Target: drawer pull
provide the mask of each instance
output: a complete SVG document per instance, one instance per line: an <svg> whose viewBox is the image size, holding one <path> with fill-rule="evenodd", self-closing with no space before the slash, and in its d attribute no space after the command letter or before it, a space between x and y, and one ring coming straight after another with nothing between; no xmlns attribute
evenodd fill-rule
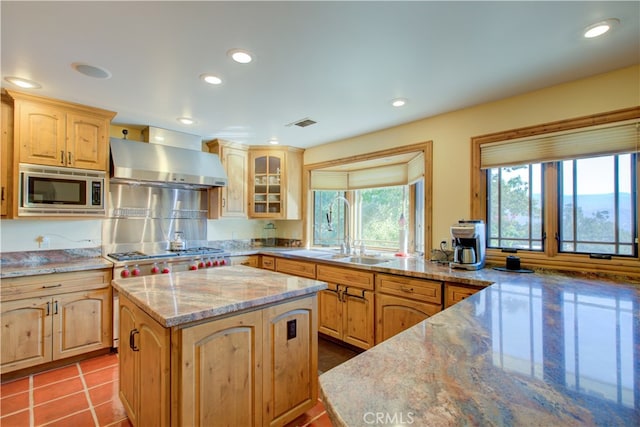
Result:
<svg viewBox="0 0 640 427"><path fill-rule="evenodd" d="M139 329L138 331L135 327L134 329L130 331L129 341L129 345L132 350L135 351L139 351L139 349L135 344L135 335L139 334Z"/></svg>
<svg viewBox="0 0 640 427"><path fill-rule="evenodd" d="M403 285L404 286L400 286L400 290L404 291L402 292L412 293L414 292L413 288L408 287Z"/></svg>
<svg viewBox="0 0 640 427"><path fill-rule="evenodd" d="M62 285L60 282L59 284L51 285L43 285L42 287L43 289L56 288L61 287Z"/></svg>

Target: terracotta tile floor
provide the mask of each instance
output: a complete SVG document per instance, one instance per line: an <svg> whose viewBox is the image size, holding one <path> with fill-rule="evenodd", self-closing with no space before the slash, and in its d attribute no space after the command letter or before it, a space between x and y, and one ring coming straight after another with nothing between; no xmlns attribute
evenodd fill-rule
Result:
<svg viewBox="0 0 640 427"><path fill-rule="evenodd" d="M70 365L1 384L0 389L0 427L71 426L75 427L96 426L108 426L131 427L118 396L118 361L117 354L108 354ZM332 426L321 400L316 406L290 423L287 427L328 427Z"/></svg>

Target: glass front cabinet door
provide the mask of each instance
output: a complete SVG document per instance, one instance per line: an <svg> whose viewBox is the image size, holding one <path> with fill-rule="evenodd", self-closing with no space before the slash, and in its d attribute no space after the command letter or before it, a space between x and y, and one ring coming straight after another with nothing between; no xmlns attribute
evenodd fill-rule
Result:
<svg viewBox="0 0 640 427"><path fill-rule="evenodd" d="M251 214L255 217L276 218L282 217L284 210L283 202L284 180L284 153L257 152L253 152L251 157L253 168L253 193Z"/></svg>

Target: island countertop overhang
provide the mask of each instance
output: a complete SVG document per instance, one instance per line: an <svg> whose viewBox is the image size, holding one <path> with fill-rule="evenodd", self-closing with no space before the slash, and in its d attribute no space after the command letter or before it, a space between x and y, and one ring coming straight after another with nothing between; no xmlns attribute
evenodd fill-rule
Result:
<svg viewBox="0 0 640 427"><path fill-rule="evenodd" d="M268 305L313 294L328 287L324 282L243 266L230 266L228 267L122 279L116 279L112 281L113 288L128 298L164 327L175 327L194 322L259 308Z"/></svg>

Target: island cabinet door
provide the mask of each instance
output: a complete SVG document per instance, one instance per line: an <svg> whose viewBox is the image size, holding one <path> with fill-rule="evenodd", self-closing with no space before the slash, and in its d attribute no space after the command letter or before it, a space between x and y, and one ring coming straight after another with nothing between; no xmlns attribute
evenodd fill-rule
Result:
<svg viewBox="0 0 640 427"><path fill-rule="evenodd" d="M328 289L318 292L319 320L319 332L342 341L342 305L340 292L338 284L333 283L328 283Z"/></svg>
<svg viewBox="0 0 640 427"><path fill-rule="evenodd" d="M313 296L264 309L264 397L264 425L273 426L282 426L296 418L316 405L318 396L317 347L317 298Z"/></svg>
<svg viewBox="0 0 640 427"><path fill-rule="evenodd" d="M170 426L170 330L165 328L121 295L120 302L120 340L121 344L119 348L120 370L120 396L132 426Z"/></svg>
<svg viewBox="0 0 640 427"><path fill-rule="evenodd" d="M194 427L223 426L262 426L262 369L261 364L263 347L262 338L262 311L254 311L186 328L181 331L179 362L180 369L178 415L177 425Z"/></svg>

